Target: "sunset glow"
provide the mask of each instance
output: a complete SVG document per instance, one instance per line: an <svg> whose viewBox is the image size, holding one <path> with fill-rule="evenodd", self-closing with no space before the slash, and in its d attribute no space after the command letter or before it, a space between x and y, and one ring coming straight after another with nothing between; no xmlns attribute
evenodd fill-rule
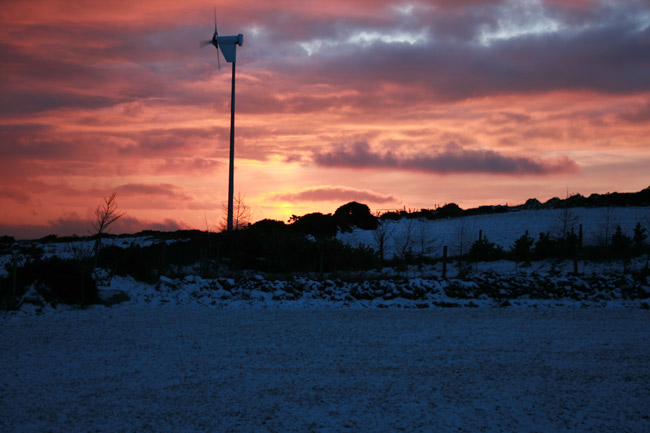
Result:
<svg viewBox="0 0 650 433"><path fill-rule="evenodd" d="M463 208L487 204L518 204L533 196L542 201L565 194L640 190L650 185L650 4L646 1L473 0L469 1L284 1L216 2L220 35L244 34L244 45L237 50L236 162L235 187L253 211L253 220L272 218L286 221L292 214L333 211L352 199L369 205L371 209L430 208L454 201ZM20 1L8 0L0 13L0 96L0 233L20 238L88 233L92 211L106 196L116 191L118 204L127 214L113 232L133 232L145 229L213 228L222 221L222 204L227 198L230 103L230 67L222 57L219 71L214 47L199 48L199 41L212 37L212 1Z"/></svg>

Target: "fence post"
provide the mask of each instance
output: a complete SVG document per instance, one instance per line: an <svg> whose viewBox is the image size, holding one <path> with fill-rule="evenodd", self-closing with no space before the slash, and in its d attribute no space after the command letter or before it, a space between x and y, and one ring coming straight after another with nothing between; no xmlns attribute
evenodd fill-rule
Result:
<svg viewBox="0 0 650 433"><path fill-rule="evenodd" d="M582 249L583 245L583 224L580 224L579 227L579 248Z"/></svg>
<svg viewBox="0 0 650 433"><path fill-rule="evenodd" d="M445 245L443 248L443 253L442 272L442 278L444 279L446 278L447 264L447 260L448 246Z"/></svg>

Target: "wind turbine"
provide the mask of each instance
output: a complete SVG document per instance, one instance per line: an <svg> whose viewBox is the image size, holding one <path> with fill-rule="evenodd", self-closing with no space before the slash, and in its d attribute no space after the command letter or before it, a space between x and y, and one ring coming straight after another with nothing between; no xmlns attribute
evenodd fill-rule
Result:
<svg viewBox="0 0 650 433"><path fill-rule="evenodd" d="M243 35L239 34L236 36L219 36L217 31L216 6L214 12L214 23L215 27L212 39L199 42L201 48L209 45L213 45L217 51L218 66L220 70L219 47L220 47L226 61L232 64L231 104L230 144L229 177L228 202L227 231L233 231L233 193L234 189L233 185L234 181L234 138L235 116L235 77L236 55L236 45L242 46L243 42Z"/></svg>

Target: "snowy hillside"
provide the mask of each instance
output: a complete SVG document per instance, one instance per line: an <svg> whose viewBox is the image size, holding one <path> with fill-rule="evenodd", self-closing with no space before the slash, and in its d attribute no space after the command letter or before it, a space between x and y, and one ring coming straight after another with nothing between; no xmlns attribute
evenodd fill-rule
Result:
<svg viewBox="0 0 650 433"><path fill-rule="evenodd" d="M181 306L200 305L216 308L279 308L284 309L317 308L428 308L456 306L498 306L502 305L544 307L560 305L649 307L650 283L646 269L647 254L624 260L586 260L572 261L552 259L523 263L503 260L486 262L442 261L343 272L266 274L259 271L223 269L207 277L200 263L160 268L160 273L140 272L115 275L115 268L97 268L92 275L98 286L101 302L112 304L118 300L126 305L168 304ZM527 230L534 237L540 232L561 233L561 229L578 230L581 225L585 245L597 244L612 236L617 225L630 237L637 223L649 225L650 207L620 207L616 208L573 208L566 210L528 210L441 220L407 219L381 221L378 230L355 230L349 233L339 233L338 238L347 245L377 247L377 233L383 230L386 235L386 256L390 258L409 248L413 253L436 258L441 257L443 246L448 245L450 257L467 251L480 234L507 249ZM12 266L21 266L28 258L19 248L37 248L43 258L56 257L71 260L81 257L91 258L94 242L91 238L64 242L23 242L0 257L0 275L7 291L11 281ZM140 266L157 266L159 258L169 257L171 247L182 238L168 239L147 235L104 239L103 245L125 252L117 256L118 264L138 259L137 255L145 254L143 247L167 246L149 261L142 261ZM36 282L16 301L22 312L40 312L50 309L51 302L43 298L48 292ZM204 249L204 244L192 244Z"/></svg>
<svg viewBox="0 0 650 433"><path fill-rule="evenodd" d="M508 250L520 236L527 231L531 237L536 238L542 232L560 236L566 223L566 231L573 229L577 232L582 224L584 245L596 245L614 234L616 226L620 225L626 235L631 236L637 222L650 228L650 207L601 207L599 208L579 208L536 210L524 210L493 214L469 216L441 220L413 219L403 218L397 221L385 220L381 222L387 232L386 257L391 258L409 242L411 250L420 253L424 247L424 254L433 257L442 257L442 247L448 246L450 255L460 254L461 246L465 254L473 242L478 239L480 230L484 237ZM352 232L339 234L338 239L351 246L365 245L377 250L376 232L357 229Z"/></svg>

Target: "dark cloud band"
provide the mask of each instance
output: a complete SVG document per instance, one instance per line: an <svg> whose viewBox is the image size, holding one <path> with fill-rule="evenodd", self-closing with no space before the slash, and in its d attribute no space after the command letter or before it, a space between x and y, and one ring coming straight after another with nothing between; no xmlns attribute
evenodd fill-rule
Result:
<svg viewBox="0 0 650 433"><path fill-rule="evenodd" d="M543 175L555 173L576 171L578 167L576 163L565 157L553 161L547 160L540 160L522 156L507 156L492 150L478 149L466 149L453 142L449 143L436 153L428 154L417 154L405 156L396 155L391 152L380 153L372 150L367 142L357 142L349 146L337 146L332 151L314 154L314 161L317 165L327 167L395 169L440 174L463 173L480 173L510 175Z"/></svg>

